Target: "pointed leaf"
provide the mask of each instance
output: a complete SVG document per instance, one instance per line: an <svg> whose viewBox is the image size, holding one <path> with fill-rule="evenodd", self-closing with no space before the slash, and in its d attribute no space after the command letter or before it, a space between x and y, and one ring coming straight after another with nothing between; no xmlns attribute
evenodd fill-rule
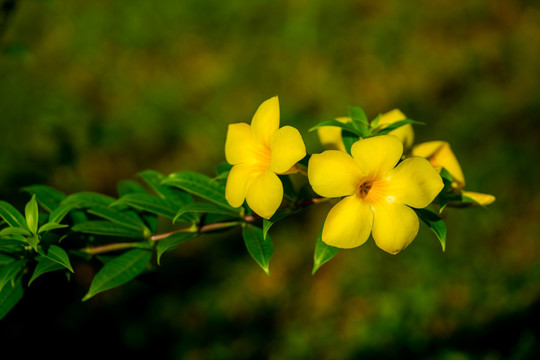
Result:
<svg viewBox="0 0 540 360"><path fill-rule="evenodd" d="M42 233L43 232L57 229L62 228L68 227L68 225L50 222L45 224L44 224L39 228L38 233Z"/></svg>
<svg viewBox="0 0 540 360"><path fill-rule="evenodd" d="M409 119L405 119L403 120L397 121L388 125L384 124L374 131L376 136L377 135L385 135L398 128L408 124L425 125L425 123Z"/></svg>
<svg viewBox="0 0 540 360"><path fill-rule="evenodd" d="M294 210L290 209L280 209L276 211L276 213L269 219L263 219L263 229L262 227L263 234L263 238L266 239L267 234L271 226L277 222L287 217L300 211L299 209Z"/></svg>
<svg viewBox="0 0 540 360"><path fill-rule="evenodd" d="M15 260L8 264L3 266L0 270L0 293L6 284L12 283L17 276L22 272L26 264L27 260Z"/></svg>
<svg viewBox="0 0 540 360"><path fill-rule="evenodd" d="M37 233L38 225L39 214L38 211L38 207L35 194L34 194L31 199L26 205L25 209L25 213L26 221L29 229L33 234Z"/></svg>
<svg viewBox="0 0 540 360"><path fill-rule="evenodd" d="M116 200L115 198L103 194L92 192L82 192L78 193L75 193L68 196L61 204L77 203L79 207L83 208L87 208L92 207L96 205L102 205L107 206Z"/></svg>
<svg viewBox="0 0 540 360"><path fill-rule="evenodd" d="M98 235L115 236L121 237L138 238L144 238L143 233L139 231L106 221L95 220L93 221L88 221L77 224L72 227L72 231Z"/></svg>
<svg viewBox="0 0 540 360"><path fill-rule="evenodd" d="M14 282L6 285L0 292L0 320L6 316L9 312L19 301L22 297L24 292L21 277L18 277Z"/></svg>
<svg viewBox="0 0 540 360"><path fill-rule="evenodd" d="M20 212L16 209L10 204L4 201L0 201L0 217L2 217L9 226L13 227L17 227L21 228L28 229L28 227L25 219Z"/></svg>
<svg viewBox="0 0 540 360"><path fill-rule="evenodd" d="M274 250L272 241L269 235L267 235L266 240L263 235L263 231L259 228L255 226L251 225L246 225L242 231L243 238L247 249L249 253L252 257L269 276L269 262Z"/></svg>
<svg viewBox="0 0 540 360"><path fill-rule="evenodd" d="M0 236L6 236L17 235L30 236L31 234L29 230L17 227L9 227L2 229L0 232Z"/></svg>
<svg viewBox="0 0 540 360"><path fill-rule="evenodd" d="M312 271L312 275L323 265L334 257L338 252L339 248L328 245L322 241L322 228L317 238L316 243L314 254L314 263Z"/></svg>
<svg viewBox="0 0 540 360"><path fill-rule="evenodd" d="M419 217L435 234L439 240L441 244L443 252L445 251L446 241L446 231L447 233L446 225L443 219L441 218L435 213L426 209L414 209L413 209Z"/></svg>
<svg viewBox="0 0 540 360"><path fill-rule="evenodd" d="M36 252L38 249L39 238L37 234L32 234L31 236L25 237L25 240Z"/></svg>
<svg viewBox="0 0 540 360"><path fill-rule="evenodd" d="M333 126L338 127L344 130L346 130L358 136L362 136L362 132L355 128L352 124L353 123L343 123L339 121L335 120L327 120L319 123L313 127L308 130L311 132L315 130L320 127L327 126Z"/></svg>
<svg viewBox="0 0 540 360"><path fill-rule="evenodd" d="M163 253L168 250L175 247L180 244L188 241L194 239L199 236L197 232L183 232L181 233L177 233L170 236L164 239L159 241L157 247L157 263L160 264L160 259Z"/></svg>
<svg viewBox="0 0 540 360"><path fill-rule="evenodd" d="M73 273L74 272L70 262L69 257L65 250L64 250L58 246L54 245L50 245L50 246L46 254L43 250L38 251L41 255L45 256L49 259L61 265L69 270Z"/></svg>
<svg viewBox="0 0 540 360"><path fill-rule="evenodd" d="M354 106L348 108L349 116L352 120L351 122L352 126L359 132L361 137L366 137L370 134L369 127L369 121L363 109Z"/></svg>
<svg viewBox="0 0 540 360"><path fill-rule="evenodd" d="M187 203L193 202L193 200L189 194L184 191L166 186L162 185L162 181L165 177L160 173L156 171L152 170L146 170L138 174L153 191L162 198L167 199L167 201L171 202L179 207Z"/></svg>
<svg viewBox="0 0 540 360"><path fill-rule="evenodd" d="M130 180L126 180L118 183L117 187L117 191L120 197L128 194L135 193L147 193L144 187L140 184L134 181Z"/></svg>
<svg viewBox="0 0 540 360"><path fill-rule="evenodd" d="M162 184L176 187L228 209L232 209L225 198L225 186L205 175L189 171L183 171L181 172L174 173L163 179Z"/></svg>
<svg viewBox="0 0 540 360"><path fill-rule="evenodd" d="M31 278L28 283L28 287L40 276L46 273L57 271L65 269L65 267L57 262L54 261L42 255L40 255L34 258L38 261Z"/></svg>
<svg viewBox="0 0 540 360"><path fill-rule="evenodd" d="M88 293L84 296L83 301L85 301L102 292L121 285L133 279L144 271L145 268L150 261L152 256L150 251L138 249L133 249L107 262L96 275L92 282Z"/></svg>
<svg viewBox="0 0 540 360"><path fill-rule="evenodd" d="M50 212L56 208L66 197L66 195L59 191L51 187L44 185L33 185L22 188L22 190L33 195L36 195L37 200L42 206L46 211Z"/></svg>
<svg viewBox="0 0 540 360"><path fill-rule="evenodd" d="M70 211L80 208L79 203L72 201L74 202L62 203L51 212L49 216L49 222L52 223L60 223Z"/></svg>
<svg viewBox="0 0 540 360"><path fill-rule="evenodd" d="M98 216L111 222L119 225L124 227L134 229L134 230L148 233L150 231L146 227L141 219L137 215L133 213L123 212L109 206L95 205L87 210L88 213Z"/></svg>

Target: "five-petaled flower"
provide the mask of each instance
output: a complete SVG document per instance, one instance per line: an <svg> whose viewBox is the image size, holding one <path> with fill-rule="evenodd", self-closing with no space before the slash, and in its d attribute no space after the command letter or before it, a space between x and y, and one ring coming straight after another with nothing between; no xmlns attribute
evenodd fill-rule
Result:
<svg viewBox="0 0 540 360"><path fill-rule="evenodd" d="M468 191L464 191L465 183L465 178L460 165L448 142L444 141L430 141L416 145L412 150L412 155L426 157L435 169L440 172L443 167L452 175L452 188L459 193L474 200L476 202L481 205L489 205L495 201L495 196L488 194Z"/></svg>
<svg viewBox="0 0 540 360"><path fill-rule="evenodd" d="M227 162L233 166L229 174L226 185L226 199L232 207L239 207L246 201L250 208L261 217L268 219L272 216L281 204L283 196L283 186L277 174L284 174L294 172L294 165L306 155L305 145L298 130L290 126L279 127L280 117L278 96L266 100L260 105L252 119L251 125L244 123L229 124L225 147L225 154Z"/></svg>
<svg viewBox="0 0 540 360"><path fill-rule="evenodd" d="M353 144L351 150L352 156L342 151L330 150L311 156L308 167L308 179L314 191L323 197L345 197L328 212L323 228L322 239L326 244L341 248L353 248L361 245L368 239L371 232L377 246L392 254L398 253L412 242L418 233L419 219L412 208L423 208L430 204L443 188L443 183L439 174L425 158L412 156L398 163L402 156L403 146L399 139L392 135L383 135L360 140Z"/></svg>

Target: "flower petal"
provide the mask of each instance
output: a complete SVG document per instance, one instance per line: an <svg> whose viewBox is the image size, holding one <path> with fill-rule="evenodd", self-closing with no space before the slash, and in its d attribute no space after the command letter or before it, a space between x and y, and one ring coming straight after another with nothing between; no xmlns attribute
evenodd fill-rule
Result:
<svg viewBox="0 0 540 360"><path fill-rule="evenodd" d="M477 202L478 204L483 206L488 205L494 202L496 198L493 195L489 194L474 192L466 191L462 191L462 195L470 198Z"/></svg>
<svg viewBox="0 0 540 360"><path fill-rule="evenodd" d="M255 154L259 153L263 150L263 146L255 141L252 134L250 125L243 123L236 123L234 124L229 124L225 145L225 156L228 163L234 165L244 162L247 162L255 159Z"/></svg>
<svg viewBox="0 0 540 360"><path fill-rule="evenodd" d="M464 176L461 167L448 142L444 141L431 141L416 145L413 149L412 155L426 157L435 168L439 168L443 167L452 175L453 179L456 183L456 187L462 188L465 184Z"/></svg>
<svg viewBox="0 0 540 360"><path fill-rule="evenodd" d="M403 146L407 149L411 147L414 141L414 132L413 128L411 124L407 124L396 129L388 133L397 137L402 142ZM381 117L379 121L379 125L390 124L407 118L399 109L394 109L390 111L381 115Z"/></svg>
<svg viewBox="0 0 540 360"><path fill-rule="evenodd" d="M282 202L283 194L283 187L281 182L277 175L273 172L268 170L254 179L249 185L247 192L247 202L251 209L261 217L268 219L274 214Z"/></svg>
<svg viewBox="0 0 540 360"><path fill-rule="evenodd" d="M378 177L382 177L395 166L401 157L403 152L403 146L399 139L392 135L383 135L359 140L351 146L351 155L358 164L363 173Z"/></svg>
<svg viewBox="0 0 540 360"><path fill-rule="evenodd" d="M322 238L323 242L329 245L341 248L353 248L362 245L369 237L373 223L373 212L368 204L355 195L353 195L343 199L339 202L331 209L326 218L323 229Z"/></svg>
<svg viewBox="0 0 540 360"><path fill-rule="evenodd" d="M317 129L319 140L322 146L328 149L344 151L345 153L346 149L342 137L342 129L336 126L322 126ZM346 117L341 117L334 119L344 123L350 122L352 118Z"/></svg>
<svg viewBox="0 0 540 360"><path fill-rule="evenodd" d="M351 156L344 152L336 150L327 150L320 154L315 154L311 156L308 166L308 179L314 191L318 194L325 197L337 197L346 196L354 194L359 183L363 175L358 166Z"/></svg>
<svg viewBox="0 0 540 360"><path fill-rule="evenodd" d="M280 118L279 101L277 95L265 101L260 105L252 119L251 126L252 134L257 141L269 148L272 135L278 130L279 126Z"/></svg>
<svg viewBox="0 0 540 360"><path fill-rule="evenodd" d="M396 201L392 202L379 202L373 205L374 217L372 235L377 246L383 250L391 254L397 254L411 243L417 235L419 227L419 220L415 212L407 206Z"/></svg>
<svg viewBox="0 0 540 360"><path fill-rule="evenodd" d="M306 149L302 138L298 130L290 126L284 126L275 132L271 139L270 146L271 155L270 166L269 168L276 173L284 173L288 170L306 155Z"/></svg>
<svg viewBox="0 0 540 360"><path fill-rule="evenodd" d="M247 164L238 164L233 166L230 171L227 180L225 194L226 199L232 207L238 207L242 205L246 196L248 186L253 179L261 174L257 167L249 163Z"/></svg>
<svg viewBox="0 0 540 360"><path fill-rule="evenodd" d="M417 208L423 208L429 205L439 193L442 189L444 185L440 176L430 163L425 158L414 156L404 160L394 169L388 174L386 187L388 195L405 204Z"/></svg>

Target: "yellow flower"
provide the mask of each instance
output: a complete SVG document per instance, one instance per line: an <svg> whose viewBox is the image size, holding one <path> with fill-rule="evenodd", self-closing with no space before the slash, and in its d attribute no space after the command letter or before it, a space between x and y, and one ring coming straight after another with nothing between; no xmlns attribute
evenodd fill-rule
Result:
<svg viewBox="0 0 540 360"><path fill-rule="evenodd" d="M368 238L371 233L378 247L392 254L396 254L410 244L418 233L419 219L412 208L423 208L431 203L443 187L442 179L426 159L419 157L411 157L404 160L396 166L403 153L403 146L397 137L390 135L383 135L360 140L352 145L351 156L342 151L330 150L311 156L308 168L308 177L313 190L318 194L325 197L345 197L332 208L326 217L321 238L326 244L341 248L352 248L362 245Z"/></svg>
<svg viewBox="0 0 540 360"><path fill-rule="evenodd" d="M325 148L346 151L342 138L342 129L335 126L324 126L317 129L320 142ZM411 124L407 124L392 131L389 134L397 137L403 144L405 149L409 149L412 145L414 141L414 132ZM380 116L379 125L389 125L395 122L406 119L406 116L398 109L394 109ZM350 122L352 118L346 117L335 118L336 120L344 123Z"/></svg>
<svg viewBox="0 0 540 360"><path fill-rule="evenodd" d="M412 150L412 155L417 156L421 156L427 158L436 170L440 172L443 167L452 175L453 180L452 187L463 195L472 199L481 205L488 205L494 202L495 198L493 195L467 191L463 190L465 186L465 179L461 167L448 142L444 141L431 141L416 145Z"/></svg>
<svg viewBox="0 0 540 360"><path fill-rule="evenodd" d="M267 100L260 105L252 119L251 125L244 123L229 124L225 147L225 154L227 162L233 166L229 174L226 185L226 199L232 207L240 207L246 199L251 209L261 217L268 219L275 213L281 203L283 195L283 186L277 175L288 173L294 165L306 155L305 145L298 130L290 126L279 127L280 117L278 96Z"/></svg>

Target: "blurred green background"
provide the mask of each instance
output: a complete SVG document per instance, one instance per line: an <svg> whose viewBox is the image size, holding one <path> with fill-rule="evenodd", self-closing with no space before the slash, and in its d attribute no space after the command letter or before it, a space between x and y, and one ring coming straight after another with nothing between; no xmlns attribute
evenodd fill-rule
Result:
<svg viewBox="0 0 540 360"><path fill-rule="evenodd" d="M279 94L283 123L301 130L309 153L322 151L315 134L306 131L319 121L345 115L348 105L362 106L370 117L395 108L428 125L416 128L416 141L449 140L465 172L468 190L494 194L498 200L487 209L450 210L447 215L448 236L446 253L424 225L413 244L397 256L385 254L370 241L358 249L343 251L311 277L314 242L330 204L322 205L276 224L270 231L275 245L270 278L247 255L239 231L197 239L162 257L162 267L130 284L82 303L93 263L80 265L72 282L54 274L35 282L18 305L0 324L0 343L27 351L77 349L87 355L116 353L176 359L350 359L354 358L497 359L540 359L540 270L538 164L540 129L540 7L536 1L482 0L367 1L171 0L92 1L18 0L0 40L0 198L22 207L29 197L18 189L32 183L48 184L65 192L94 191L115 195L117 181L136 178L137 172L151 168L166 173L188 169L212 175L214 166L222 160L227 123L249 122L260 102Z"/></svg>

